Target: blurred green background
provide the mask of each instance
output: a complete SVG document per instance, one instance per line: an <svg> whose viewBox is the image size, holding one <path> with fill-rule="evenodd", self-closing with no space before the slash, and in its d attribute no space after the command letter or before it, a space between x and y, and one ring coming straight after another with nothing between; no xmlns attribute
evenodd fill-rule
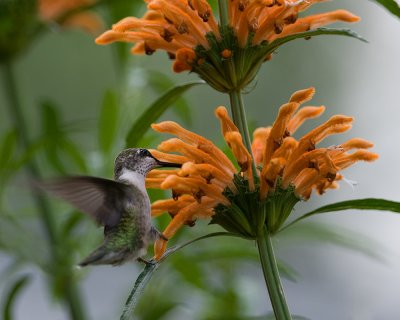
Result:
<svg viewBox="0 0 400 320"><path fill-rule="evenodd" d="M70 319L65 303L64 281L76 281L87 319L117 319L142 265L134 262L118 267L102 266L64 272L52 262L51 249L40 221L23 170L33 156L45 178L66 174L87 174L111 178L114 158L125 145L124 139L131 125L144 109L163 92L174 85L197 79L195 74L172 74L170 62L164 53L157 53L150 57L127 56L128 47L96 46L93 36L76 29L65 30L51 24L13 62L14 74L32 148L11 147L7 141L17 140L7 105L6 80L0 78L0 134L2 166L0 170L0 307L4 309L13 286L19 281L26 284L12 302L13 319ZM355 187L343 181L340 189L298 205L293 217L324 204L349 199L371 197L399 200L398 183L400 176L398 139L400 135L399 121L400 59L400 22L371 1L338 1L317 5L312 11L325 11L344 8L362 17L362 21L350 27L369 40L368 44L353 39L330 36L292 42L280 48L271 61L264 64L256 81L244 97L251 128L272 124L280 104L285 103L294 91L311 86L317 89L312 105L324 105L328 108L322 118L308 122L297 135L304 133L334 114L346 114L356 117L352 132L325 140L324 145L339 143L351 137L362 137L376 143L375 150L381 158L374 164L360 164L345 172L346 179L359 182ZM292 313L311 319L397 319L400 315L400 273L400 218L390 213L347 211L314 218L282 233L276 238L276 249L285 277L283 284ZM262 319L271 311L254 243L236 239L213 238L199 242L180 251L164 264L148 286L137 310L137 319ZM73 211L70 206L48 198L60 240L58 262L69 270L101 241L102 233L89 218ZM189 91L161 119L174 119L225 148L213 110L217 105L228 105L228 98L206 86L197 86ZM95 8L108 28L118 15L144 12L138 0L130 9L127 1L120 1L121 13L105 5ZM108 141L99 133L103 108L110 108L117 117L118 123L112 140ZM204 222L198 222L195 228L184 228L174 240L177 244L213 230ZM155 147L160 138L149 132L141 142L141 147ZM157 222L162 226L169 220L166 216Z"/></svg>

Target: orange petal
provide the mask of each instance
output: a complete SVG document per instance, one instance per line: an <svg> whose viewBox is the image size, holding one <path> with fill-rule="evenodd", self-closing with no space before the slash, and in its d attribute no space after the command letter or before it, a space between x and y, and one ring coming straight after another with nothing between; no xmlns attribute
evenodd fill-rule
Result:
<svg viewBox="0 0 400 320"><path fill-rule="evenodd" d="M279 110L279 113L275 121L267 140L263 158L264 165L270 161L275 150L279 148L283 141L283 139L287 134L287 125L290 119L293 114L297 109L299 107L299 103L295 102L289 102L289 103L282 105Z"/></svg>
<svg viewBox="0 0 400 320"><path fill-rule="evenodd" d="M192 196L188 195L183 195L177 200L175 200L171 198L169 199L163 200L159 200L152 203L151 208L151 214L153 217L158 216L163 213L167 212L172 215L177 215L178 211L190 204L195 203L196 201Z"/></svg>
<svg viewBox="0 0 400 320"><path fill-rule="evenodd" d="M325 107L324 106L316 107L308 106L310 107L305 107L300 109L293 117L289 122L287 128L291 135L292 134L308 119L311 119L319 116L325 111Z"/></svg>
<svg viewBox="0 0 400 320"><path fill-rule="evenodd" d="M237 160L242 172L246 173L246 176L249 182L249 188L252 192L255 189L252 165L252 156L243 144L242 137L239 132L231 131L226 133L224 137L228 145L233 152L234 156Z"/></svg>
<svg viewBox="0 0 400 320"><path fill-rule="evenodd" d="M211 165L207 164L196 164L192 162L186 162L182 167L179 172L179 176L199 176L206 180L208 183L212 183L224 188L227 186L232 190L236 189L232 181L233 179L233 175L228 175L219 169Z"/></svg>
<svg viewBox="0 0 400 320"><path fill-rule="evenodd" d="M287 166L284 171L282 184L284 188L288 187L301 171L310 166L310 164L318 170L319 168L319 160L322 155L328 152L325 148L313 150L302 154L299 158L293 159L295 161L288 161ZM291 158L288 159L292 160Z"/></svg>
<svg viewBox="0 0 400 320"><path fill-rule="evenodd" d="M366 150L359 150L351 154L344 154L340 156L334 158L334 162L336 166L337 166L342 170L352 165L356 162L360 161L364 161L371 162L377 160L379 157L379 155Z"/></svg>
<svg viewBox="0 0 400 320"><path fill-rule="evenodd" d="M215 109L215 114L220 121L220 123L222 131L222 135L225 136L226 133L232 131L239 132L239 130L238 129L229 116L226 108L222 106L220 106Z"/></svg>
<svg viewBox="0 0 400 320"><path fill-rule="evenodd" d="M235 173L236 169L231 162L224 153L209 140L203 137L185 129L180 126L176 123L171 121L166 121L158 124L152 124L152 127L155 131L160 132L169 133L175 135L183 140L188 143L195 146L200 150L214 158L214 160L207 163L213 164L217 167L228 173Z"/></svg>
<svg viewBox="0 0 400 320"><path fill-rule="evenodd" d="M190 161L189 158L179 155L174 154L166 153L153 149L149 149L149 152L157 159L161 161L182 164L186 162Z"/></svg>
<svg viewBox="0 0 400 320"><path fill-rule="evenodd" d="M276 185L277 178L280 174L281 175L286 163L286 159L282 158L273 158L267 166L266 170L263 170L261 174L260 197L261 199L265 199L269 191L274 189Z"/></svg>
<svg viewBox="0 0 400 320"><path fill-rule="evenodd" d="M229 202L222 194L223 190L222 188L212 184L208 184L203 180L205 179L188 177L168 176L161 185L161 189L171 189L179 194L186 194L193 195L200 204L203 200L201 199L205 196L210 198L218 200L219 202L229 206Z"/></svg>
<svg viewBox="0 0 400 320"><path fill-rule="evenodd" d="M327 121L321 125L311 131L307 134L302 137L299 141L298 147L293 151L289 159L290 163L298 158L305 152L315 149L315 146L329 135L341 133L346 131L350 129L353 118L341 115L335 115Z"/></svg>
<svg viewBox="0 0 400 320"><path fill-rule="evenodd" d="M353 138L344 143L340 144L340 147L344 150L342 151L347 151L353 149L367 149L373 147L374 145L373 143L363 139L359 138Z"/></svg>
<svg viewBox="0 0 400 320"><path fill-rule="evenodd" d="M350 23L357 22L361 19L359 17L345 10L335 10L337 11L328 12L320 14L313 15L298 19L294 24L287 25L280 34L277 34L270 37L270 41L274 41L278 38L281 38L293 34L306 31L330 24L339 21L347 22Z"/></svg>
<svg viewBox="0 0 400 320"><path fill-rule="evenodd" d="M254 158L256 164L259 164L263 162L263 154L266 144L266 142L271 130L271 127L261 127L256 129L253 133L252 151Z"/></svg>
<svg viewBox="0 0 400 320"><path fill-rule="evenodd" d="M289 101L290 102L295 102L301 104L308 101L312 99L315 93L315 88L313 87L312 87L305 89L296 91L291 97Z"/></svg>
<svg viewBox="0 0 400 320"><path fill-rule="evenodd" d="M298 145L298 143L296 139L292 137L286 137L283 141L282 145L274 152L272 158L277 158L282 157L280 158L288 159L293 151Z"/></svg>

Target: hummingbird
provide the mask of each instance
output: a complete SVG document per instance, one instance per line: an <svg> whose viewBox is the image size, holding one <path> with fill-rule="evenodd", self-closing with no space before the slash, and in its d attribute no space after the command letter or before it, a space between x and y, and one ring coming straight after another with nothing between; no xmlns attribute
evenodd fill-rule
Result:
<svg viewBox="0 0 400 320"><path fill-rule="evenodd" d="M42 187L47 191L61 198L95 219L97 223L104 226L104 242L86 258L80 262L79 266L110 264L119 265L129 260L134 259L145 262L147 261L141 258L146 254L148 244L164 237L151 223L151 209L150 200L145 187L145 177L150 170L159 167L181 167L181 164L158 161L147 149L139 148L132 148L121 151L115 160L114 173L114 180L88 176L72 176L60 178L43 183Z"/></svg>

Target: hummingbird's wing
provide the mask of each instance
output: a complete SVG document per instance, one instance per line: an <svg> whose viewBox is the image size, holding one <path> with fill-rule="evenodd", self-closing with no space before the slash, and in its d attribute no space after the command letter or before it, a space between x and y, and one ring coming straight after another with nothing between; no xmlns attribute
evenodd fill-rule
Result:
<svg viewBox="0 0 400 320"><path fill-rule="evenodd" d="M132 190L128 185L111 180L96 177L84 176L72 176L70 177L65 177L52 180L41 183L40 186L47 191L61 198L70 203L80 210L88 214L96 220L100 224L109 227L117 225L121 217L123 205L127 201L132 201Z"/></svg>

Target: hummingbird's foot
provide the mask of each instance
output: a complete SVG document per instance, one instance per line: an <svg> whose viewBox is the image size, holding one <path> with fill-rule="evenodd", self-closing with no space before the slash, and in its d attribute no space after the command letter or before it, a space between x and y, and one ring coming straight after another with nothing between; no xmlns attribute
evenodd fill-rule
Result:
<svg viewBox="0 0 400 320"><path fill-rule="evenodd" d="M140 257L136 259L138 260L137 261L145 264L146 266L151 265L153 265L157 262L150 260L148 260Z"/></svg>

